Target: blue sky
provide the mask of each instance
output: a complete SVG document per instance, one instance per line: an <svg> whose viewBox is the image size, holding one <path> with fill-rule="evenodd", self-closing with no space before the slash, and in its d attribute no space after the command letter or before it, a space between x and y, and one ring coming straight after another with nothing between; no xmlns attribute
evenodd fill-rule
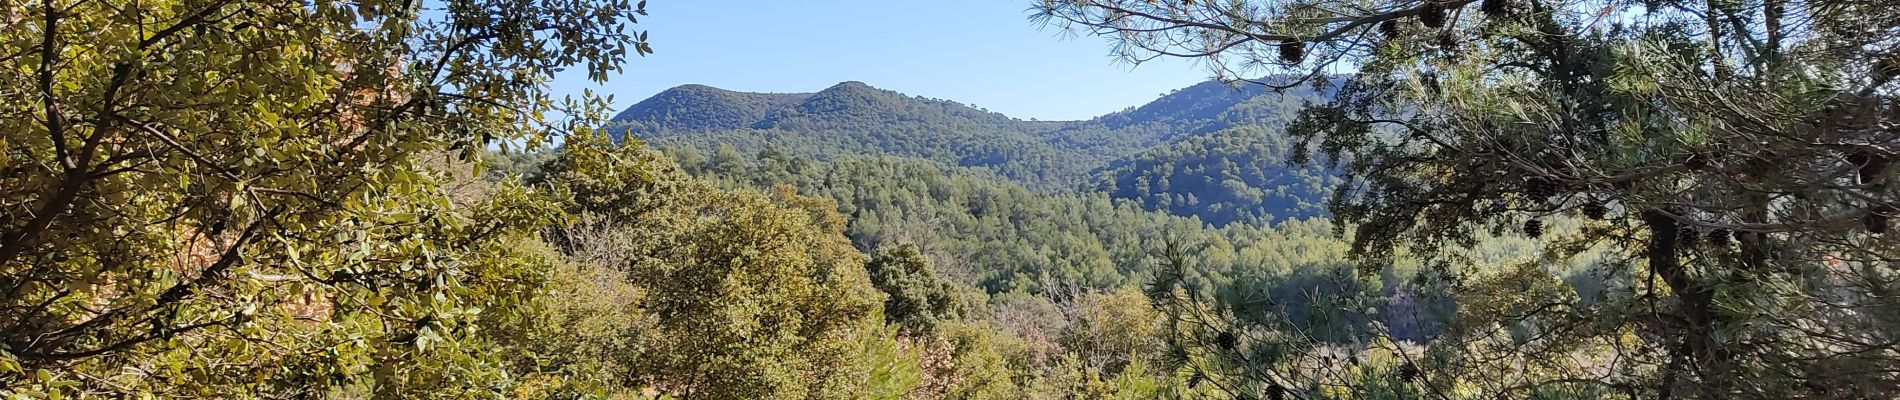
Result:
<svg viewBox="0 0 1900 400"><path fill-rule="evenodd" d="M751 0L649 0L649 15L634 27L647 30L656 54L630 60L623 73L604 84L594 85L579 74L564 74L553 83L558 94L579 94L584 87L615 96L615 112L664 89L693 82L732 90L763 92L813 92L850 79L913 95L959 101L1023 119L1084 119L1144 103L1160 94L1208 79L1208 72L1188 60L1160 60L1133 67L1109 57L1109 42L1097 37L1069 35L1054 27L1043 27L1027 19L1030 0L915 1L839 0L779 1Z"/></svg>

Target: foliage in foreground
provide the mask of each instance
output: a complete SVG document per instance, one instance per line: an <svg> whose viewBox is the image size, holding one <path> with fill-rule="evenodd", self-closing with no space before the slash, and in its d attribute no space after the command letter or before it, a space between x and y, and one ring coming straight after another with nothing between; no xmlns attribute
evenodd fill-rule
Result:
<svg viewBox="0 0 1900 400"><path fill-rule="evenodd" d="M627 55L648 52L639 32L622 29L644 10L624 2L485 0L423 5L409 1L215 2L158 0L133 2L57 1L10 2L0 14L0 93L10 100L0 106L0 392L29 396L186 397L257 396L496 397L518 380L478 328L484 320L513 314L546 279L548 263L519 250L537 225L560 214L554 204L516 185L466 186L469 154L502 141L533 141L568 127L541 119L550 109L584 117L598 102L555 103L542 89L557 69L580 68L596 79L616 70Z"/></svg>
<svg viewBox="0 0 1900 400"><path fill-rule="evenodd" d="M1435 1L1240 1L1055 0L1040 2L1038 17L1070 28L1110 34L1130 60L1165 54L1202 58L1224 77L1287 72L1342 88L1333 102L1310 108L1287 127L1347 174L1330 204L1355 258L1372 268L1406 257L1420 257L1444 272L1451 295L1490 309L1464 314L1399 371L1415 392L1443 397L1489 389L1507 396L1592 396L1732 398L1881 397L1900 384L1894 269L1893 217L1900 197L1891 184L1900 138L1893 125L1900 9L1882 1L1715 1L1535 0ZM1611 255L1591 273L1617 284L1587 302L1539 265L1474 267L1458 254L1485 235L1513 231L1543 239L1543 266L1598 248ZM1232 396L1321 397L1339 389L1312 377L1266 372L1306 367L1314 357L1223 357L1249 373L1208 375ZM1283 329L1217 327L1202 331L1283 351L1302 346ZM1562 215L1593 219L1579 231L1556 235L1545 224ZM1344 389L1348 395L1384 395L1390 387L1366 383ZM1319 72L1346 65L1359 71L1338 84ZM1216 339L1217 355L1255 348Z"/></svg>
<svg viewBox="0 0 1900 400"><path fill-rule="evenodd" d="M610 145L603 136L570 135L560 154L545 167L538 183L572 198L573 220L552 233L552 241L586 262L620 270L641 298L635 308L618 312L641 315L649 324L633 338L645 350L627 365L636 380L662 392L681 397L744 398L848 398L862 392L866 370L857 358L860 337L882 332L865 328L881 303L881 296L872 286L865 269L866 258L843 237L843 221L832 204L783 191L771 196L754 191L721 189L689 177L669 160L636 145Z"/></svg>

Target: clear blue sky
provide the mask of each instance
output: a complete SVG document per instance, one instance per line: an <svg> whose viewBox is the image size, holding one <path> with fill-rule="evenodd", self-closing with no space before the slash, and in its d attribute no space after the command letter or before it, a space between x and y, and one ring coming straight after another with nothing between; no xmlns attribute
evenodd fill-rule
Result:
<svg viewBox="0 0 1900 400"><path fill-rule="evenodd" d="M577 94L584 88L615 95L614 112L672 86L695 83L733 90L761 92L813 92L847 80L863 81L875 87L972 104L1021 119L1084 119L1144 103L1160 94L1208 79L1208 72L1188 60L1163 60L1132 66L1110 58L1109 43L1100 37L1066 35L1057 27L1044 28L1026 17L1033 0L897 1L855 0L768 1L764 0L649 0L649 15L634 26L647 31L656 53L629 61L624 72L602 85L594 85L579 74L566 74L555 81L556 92Z"/></svg>

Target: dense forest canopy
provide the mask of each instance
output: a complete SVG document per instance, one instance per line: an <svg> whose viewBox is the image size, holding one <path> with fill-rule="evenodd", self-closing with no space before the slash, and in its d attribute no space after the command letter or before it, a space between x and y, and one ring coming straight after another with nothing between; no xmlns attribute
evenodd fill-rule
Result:
<svg viewBox="0 0 1900 400"><path fill-rule="evenodd" d="M0 9L0 239L0 398L21 398L1261 399L1888 398L1900 387L1900 315L1894 241L1895 79L1900 71L1900 8L1879 1L1461 0L1040 0L1029 5L1030 22L1101 37L1126 61L1196 58L1218 78L1086 121L1026 121L959 103L844 82L812 93L751 93L688 83L611 113L604 97L552 95L563 70L601 83L653 49L640 27L645 1L310 2L45 0Z"/></svg>
<svg viewBox="0 0 1900 400"><path fill-rule="evenodd" d="M1289 162L1295 143L1279 129L1306 103L1322 101L1334 91L1308 89L1276 91L1265 85L1232 86L1209 81L1169 93L1147 104L1083 121L1024 121L949 101L911 96L871 87L860 82L845 82L816 93L787 94L734 92L698 85L677 86L635 104L614 118L615 131L662 147L692 149L687 159L778 153L797 158L829 159L868 155L929 159L947 165L989 170L1040 191L1102 191L1115 198L1134 200L1143 207L1223 225L1237 221L1259 222L1319 216L1337 174L1326 169L1296 166Z"/></svg>

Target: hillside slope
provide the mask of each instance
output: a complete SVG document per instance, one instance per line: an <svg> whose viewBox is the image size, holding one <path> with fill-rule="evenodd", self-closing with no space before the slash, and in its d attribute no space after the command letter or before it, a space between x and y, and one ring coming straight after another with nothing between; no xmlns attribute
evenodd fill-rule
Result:
<svg viewBox="0 0 1900 400"><path fill-rule="evenodd" d="M1337 175L1320 165L1294 165L1287 158L1295 143L1273 127L1249 125L1229 128L1164 144L1115 162L1098 172L1090 187L1116 198L1133 200L1146 209L1164 211L1177 215L1195 215L1212 224L1223 225L1239 221L1266 221L1323 216L1326 212L1323 200L1338 181Z"/></svg>
<svg viewBox="0 0 1900 400"><path fill-rule="evenodd" d="M618 127L640 134L678 130L697 132L749 128L772 112L801 102L812 95L799 93L757 93L730 91L703 85L689 84L669 89L633 105L614 117Z"/></svg>
<svg viewBox="0 0 1900 400"><path fill-rule="evenodd" d="M929 160L946 166L982 169L1042 191L1099 191L1146 207L1219 224L1323 215L1321 201L1331 180L1319 169L1287 165L1284 160L1289 148L1279 130L1304 103L1325 99L1331 89L1296 88L1278 92L1261 85L1237 86L1209 81L1170 93L1144 105L1084 121L1027 121L949 101L902 94L852 80L812 93L745 93L692 84L671 89L632 106L615 118L615 127L661 147L692 150L682 157L734 157L773 153L823 160L860 155L889 156Z"/></svg>
<svg viewBox="0 0 1900 400"><path fill-rule="evenodd" d="M1288 122L1307 101L1322 101L1335 90L1318 91L1305 87L1298 87L1279 92L1262 85L1232 85L1212 80L1172 92L1146 104L1084 121L1073 122L1041 135L1048 141L1110 159L1124 158L1149 148L1235 126L1256 125L1278 126Z"/></svg>
<svg viewBox="0 0 1900 400"><path fill-rule="evenodd" d="M660 146L689 147L710 151L726 145L748 154L770 149L821 158L858 154L881 154L928 159L952 165L990 169L1018 181L1041 186L1066 186L1099 164L1083 152L1054 145L1031 134L1050 124L1015 119L950 101L918 97L876 88L860 82L845 82L811 94L757 94L685 87L672 89L635 105L615 118L617 127ZM697 110L675 110L676 106L696 106Z"/></svg>

